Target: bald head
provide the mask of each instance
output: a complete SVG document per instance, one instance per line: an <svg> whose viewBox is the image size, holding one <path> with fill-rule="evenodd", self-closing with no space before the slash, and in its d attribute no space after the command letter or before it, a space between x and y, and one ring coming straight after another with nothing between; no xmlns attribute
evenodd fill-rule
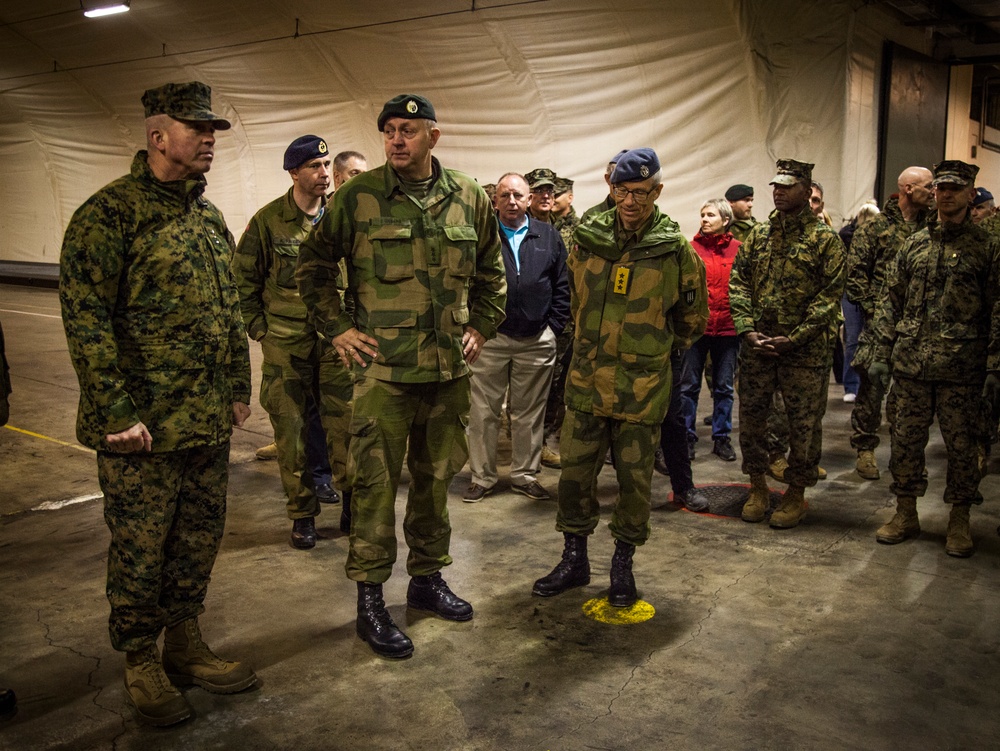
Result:
<svg viewBox="0 0 1000 751"><path fill-rule="evenodd" d="M898 178L899 205L905 216L909 213L913 213L928 208L932 202L933 194L932 186L933 174L928 168L917 166L912 166L905 169Z"/></svg>

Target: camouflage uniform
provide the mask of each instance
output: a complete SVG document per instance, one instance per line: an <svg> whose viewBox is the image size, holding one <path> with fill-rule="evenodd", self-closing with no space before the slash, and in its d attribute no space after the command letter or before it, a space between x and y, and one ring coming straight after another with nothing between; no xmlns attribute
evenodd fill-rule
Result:
<svg viewBox="0 0 1000 751"><path fill-rule="evenodd" d="M778 357L768 357L743 344L739 357L740 439L744 473L763 476L769 464L765 433L775 391L782 392L789 424L790 455L784 480L801 488L816 484L822 441L822 420L827 404L828 376L832 363L835 327L838 320L846 270L845 249L837 234L814 216L807 204L798 214L786 216L774 210L767 221L754 226L735 259L730 280L730 305L736 330L741 335L754 330L768 336L788 336L794 349Z"/></svg>
<svg viewBox="0 0 1000 751"><path fill-rule="evenodd" d="M707 292L702 264L674 221L655 208L646 229L630 234L617 225L616 212L602 212L579 226L568 262L571 279L571 315L576 325L571 365L566 384L567 415L562 434L562 468L556 529L577 535L590 535L598 525L600 514L595 482L610 444L620 490L609 528L616 539L641 546L649 537L650 490L654 454L661 424L669 407L672 378L670 352L688 347L703 331L708 320Z"/></svg>
<svg viewBox="0 0 1000 751"><path fill-rule="evenodd" d="M860 384L851 418L852 428L851 446L856 450L874 450L880 442L877 432L881 423L882 395L873 385L868 375L868 369L872 363L873 345L870 330L878 301L884 296L887 270L906 239L927 224L927 211L920 211L914 221L907 222L900 211L898 197L892 196L886 204L883 211L864 225L854 236L848 256L848 268L845 292L847 299L860 307L864 318L864 323L857 351L852 364L859 376Z"/></svg>
<svg viewBox="0 0 1000 751"><path fill-rule="evenodd" d="M604 200L586 210L582 215L580 219L580 224L587 222L592 219L595 215L603 212L612 210L616 208L616 204L612 196L609 193ZM567 248L571 247L571 243L567 243Z"/></svg>
<svg viewBox="0 0 1000 751"><path fill-rule="evenodd" d="M947 483L943 501L958 504L983 501L977 490L981 478L977 450L986 436L988 408L980 397L986 372L1000 369L1000 242L972 223L968 215L963 223L941 225L934 219L905 242L887 272L885 295L878 303L874 325L874 362L891 362L896 410L891 438L890 470L893 475L892 492L899 496L922 496L926 490L924 450L931 422L936 414L948 454Z"/></svg>
<svg viewBox="0 0 1000 751"><path fill-rule="evenodd" d="M751 215L751 219L740 219L734 220L728 229L735 239L744 242L754 227L759 223Z"/></svg>
<svg viewBox="0 0 1000 751"><path fill-rule="evenodd" d="M506 285L496 218L485 192L469 177L442 167L435 157L432 161L435 180L424 199L407 196L395 172L387 164L355 177L335 193L326 214L300 248L297 278L301 295L317 330L329 340L354 327L378 340L378 357L364 368L354 365L355 384L347 478L353 489L351 543L346 569L349 579L380 584L389 578L395 558L395 499L404 454L407 450L411 480L403 528L410 551L406 569L412 576L433 574L449 563L450 528L446 507L448 485L467 459L466 427L469 413L469 371L461 346L465 325L492 339L504 315ZM347 263L347 293L354 305L354 318L343 308L335 282L340 260Z"/></svg>
<svg viewBox="0 0 1000 751"><path fill-rule="evenodd" d="M252 218L239 243L233 263L239 287L243 317L250 337L261 342L263 355L260 402L269 414L278 448L278 463L287 501L288 518L295 519L319 516L321 506L313 490L312 474L306 467L307 424L305 418L308 402L316 401L325 434L330 464L335 484L343 491L346 487L346 466L352 385L350 375L329 343L320 339L307 321L307 313L294 279L299 246L311 230L313 221L296 205L291 187L287 193L266 205Z"/></svg>
<svg viewBox="0 0 1000 751"><path fill-rule="evenodd" d="M558 434L565 414L564 397L566 374L572 353L574 326L571 318L556 339L556 358L546 404L544 434L546 439ZM560 234L566 248L572 247L574 233L580 222L572 205L566 215L555 219L553 226Z"/></svg>
<svg viewBox="0 0 1000 751"><path fill-rule="evenodd" d="M149 168L145 151L138 152L130 172L89 198L75 213L65 233L61 257L60 298L70 354L81 385L76 434L82 443L98 451L99 480L105 495L105 518L111 531L107 592L112 607L110 626L113 647L127 652L153 646L161 629L199 615L224 524L228 456L234 402L249 403L251 390L248 347L230 264L233 242L220 212L203 197L204 177L160 183ZM126 430L142 421L152 436L151 453L109 453L103 437Z"/></svg>

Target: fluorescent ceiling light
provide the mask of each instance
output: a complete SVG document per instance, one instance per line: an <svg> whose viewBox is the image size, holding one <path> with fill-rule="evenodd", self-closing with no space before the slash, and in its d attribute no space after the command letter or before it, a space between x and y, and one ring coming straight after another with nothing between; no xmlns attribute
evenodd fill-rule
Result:
<svg viewBox="0 0 1000 751"><path fill-rule="evenodd" d="M84 15L89 18L94 18L121 13L129 11L130 7L130 0L123 0L121 3L109 4L84 9Z"/></svg>

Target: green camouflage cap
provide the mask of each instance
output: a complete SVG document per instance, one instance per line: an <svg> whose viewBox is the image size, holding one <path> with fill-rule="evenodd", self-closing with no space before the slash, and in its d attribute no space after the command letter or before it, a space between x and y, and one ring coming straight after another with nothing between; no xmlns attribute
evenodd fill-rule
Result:
<svg viewBox="0 0 1000 751"><path fill-rule="evenodd" d="M943 183L955 184L964 187L969 187L975 184L975 179L979 171L979 166L970 164L957 160L945 160L933 166L934 178L932 184L936 186Z"/></svg>
<svg viewBox="0 0 1000 751"><path fill-rule="evenodd" d="M145 118L160 114L165 114L179 120L196 121L211 121L216 130L226 130L231 128L231 123L211 110L211 88L203 83L195 81L181 84L175 83L166 84L158 88L146 90L141 100L145 110Z"/></svg>
<svg viewBox="0 0 1000 751"><path fill-rule="evenodd" d="M482 186L484 190L492 202L495 199L497 187L497 184L493 183L483 184Z"/></svg>
<svg viewBox="0 0 1000 751"><path fill-rule="evenodd" d="M382 131L387 120L393 117L398 117L406 119L424 119L437 121L436 114L432 104L424 97L414 94L400 94L385 103L377 121L378 131Z"/></svg>
<svg viewBox="0 0 1000 751"><path fill-rule="evenodd" d="M557 176L553 170L545 168L538 168L526 173L525 178L529 185L529 189L534 190L545 185L550 185L555 189Z"/></svg>
<svg viewBox="0 0 1000 751"><path fill-rule="evenodd" d="M556 176L554 184L554 191L556 195L561 195L573 189L574 181L566 178Z"/></svg>
<svg viewBox="0 0 1000 751"><path fill-rule="evenodd" d="M776 164L777 168L777 174L770 182L771 185L777 185L790 186L799 181L811 186L812 180L812 170L815 165L811 163L801 162L791 159L779 159Z"/></svg>

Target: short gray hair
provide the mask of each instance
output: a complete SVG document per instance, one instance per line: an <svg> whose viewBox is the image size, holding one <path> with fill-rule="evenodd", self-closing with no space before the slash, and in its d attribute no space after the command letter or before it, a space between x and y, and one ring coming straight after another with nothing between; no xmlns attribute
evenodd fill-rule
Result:
<svg viewBox="0 0 1000 751"><path fill-rule="evenodd" d="M699 210L709 206L715 208L724 221L724 228L727 230L734 220L734 215L729 201L724 198L713 198L705 201Z"/></svg>

